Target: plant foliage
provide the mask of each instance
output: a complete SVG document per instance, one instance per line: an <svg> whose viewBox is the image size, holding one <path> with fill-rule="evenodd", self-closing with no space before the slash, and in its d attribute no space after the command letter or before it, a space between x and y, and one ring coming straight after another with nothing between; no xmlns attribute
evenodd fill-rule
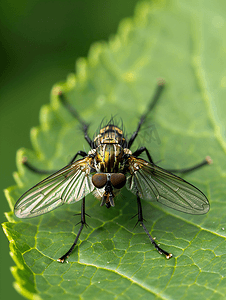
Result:
<svg viewBox="0 0 226 300"><path fill-rule="evenodd" d="M12 268L16 289L28 299L121 299L226 299L226 267L225 234L226 225L225 176L226 165L225 114L226 63L225 56L226 43L225 26L226 7L224 1L181 1L171 0L144 2L138 4L134 18L121 21L117 34L106 43L97 43L92 45L87 59L82 58L77 61L76 74L69 75L67 81L53 86L50 105L42 107L40 115L40 127L31 129L31 138L34 150L20 149L17 154L18 172L14 174L17 185L7 189L5 193L11 209L7 216L9 222L3 224L3 228L10 242L10 252L17 266ZM101 206L92 194L87 197L88 228L83 230L77 247L64 265L55 260L66 252L74 240L78 229L75 225L79 220L80 202L65 206L43 216L27 220L18 220L13 213L13 206L20 195L43 178L22 166L22 159L25 155L30 162L40 168L52 170L62 168L78 150L89 150L76 121L60 103L57 92L61 89L86 121L91 123L89 134L94 134L103 118L107 120L112 116L122 118L128 136L134 131L139 117L145 110L155 87L158 78L166 79L166 89L158 104L145 125L134 148L144 145L149 149L155 161L165 168L178 168L187 167L201 161L207 154L212 157L214 164L185 176L186 180L197 186L207 195L211 205L210 212L202 216L187 215L143 200L144 215L150 232L165 249L173 253L174 257L168 261L156 251L140 227L133 228L136 221L130 218L136 213L136 197L124 188L114 207L108 210Z"/></svg>

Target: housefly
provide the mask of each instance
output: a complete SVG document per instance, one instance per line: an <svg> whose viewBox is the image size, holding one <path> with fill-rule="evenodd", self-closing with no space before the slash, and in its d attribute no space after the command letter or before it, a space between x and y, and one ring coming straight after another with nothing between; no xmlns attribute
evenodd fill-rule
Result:
<svg viewBox="0 0 226 300"><path fill-rule="evenodd" d="M208 212L209 208L209 203L205 195L197 188L183 179L173 174L172 171L184 173L201 167L211 162L209 156L202 162L188 169L176 170L168 171L158 166L154 163L150 154L146 147L140 147L134 153L130 150L148 114L155 106L164 88L164 84L161 80L157 86L155 93L146 111L140 118L137 128L128 140L122 130L112 120L105 125L92 140L88 134L88 124L82 120L77 111L70 105L62 92L59 93L59 98L66 109L81 123L84 136L90 147L90 151L87 153L83 151L78 151L69 164L37 184L22 195L17 202L14 209L15 215L20 218L30 218L44 214L64 204L70 204L82 200L81 211L81 224L78 233L72 246L58 261L63 263L69 256L76 245L83 228L86 224L85 203L85 196L92 192L96 198L100 199L101 206L105 205L108 209L115 206L114 198L123 186L136 195L137 201L138 211L137 215L138 219L137 223L140 223L151 242L160 254L164 254L168 260L173 255L161 248L154 240L144 224L141 199L159 202L176 210L191 214L203 214ZM25 160L24 164L32 171L44 174L50 173L48 171L37 169ZM138 157L143 153L147 154L147 160ZM79 155L82 159L76 159Z"/></svg>

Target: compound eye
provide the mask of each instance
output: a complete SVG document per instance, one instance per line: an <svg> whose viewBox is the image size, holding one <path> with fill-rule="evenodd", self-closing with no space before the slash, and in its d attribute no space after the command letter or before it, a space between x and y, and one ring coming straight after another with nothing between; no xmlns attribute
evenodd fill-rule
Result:
<svg viewBox="0 0 226 300"><path fill-rule="evenodd" d="M111 183L114 188L119 189L120 189L125 185L126 181L126 176L124 174L120 173L114 173L112 174L111 175Z"/></svg>
<svg viewBox="0 0 226 300"><path fill-rule="evenodd" d="M99 189L104 187L106 185L107 181L107 174L101 173L97 173L92 176L92 181L95 187L99 188Z"/></svg>

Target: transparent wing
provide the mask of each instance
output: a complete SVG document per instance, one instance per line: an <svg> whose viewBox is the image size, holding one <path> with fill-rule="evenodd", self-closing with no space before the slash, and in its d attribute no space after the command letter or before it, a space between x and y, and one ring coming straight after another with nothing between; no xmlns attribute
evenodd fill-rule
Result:
<svg viewBox="0 0 226 300"><path fill-rule="evenodd" d="M37 216L48 212L64 204L65 203L70 204L75 202L79 200L89 193L93 191L94 187L91 177L90 172L89 157L85 158L77 161L65 167L42 181L30 189L20 197L15 206L14 211L15 215L20 218L29 218Z"/></svg>
<svg viewBox="0 0 226 300"><path fill-rule="evenodd" d="M136 195L138 191L138 194L141 198L159 202L165 205L175 209L186 213L195 214L203 214L208 212L209 208L209 204L208 200L204 194L197 188L191 184L179 177L163 169L142 159L131 156L128 161L129 161L129 166L130 174L127 180L127 188Z"/></svg>

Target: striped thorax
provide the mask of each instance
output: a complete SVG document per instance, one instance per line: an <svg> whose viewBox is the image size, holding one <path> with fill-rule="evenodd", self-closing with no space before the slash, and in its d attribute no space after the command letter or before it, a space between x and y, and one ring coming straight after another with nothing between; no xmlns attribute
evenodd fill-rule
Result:
<svg viewBox="0 0 226 300"><path fill-rule="evenodd" d="M94 161L95 168L97 172L110 173L115 173L120 172L122 168L123 154L124 154L123 145L125 141L122 130L116 126L112 125L109 125L101 129L99 133L94 140L94 144L96 147L96 155Z"/></svg>

